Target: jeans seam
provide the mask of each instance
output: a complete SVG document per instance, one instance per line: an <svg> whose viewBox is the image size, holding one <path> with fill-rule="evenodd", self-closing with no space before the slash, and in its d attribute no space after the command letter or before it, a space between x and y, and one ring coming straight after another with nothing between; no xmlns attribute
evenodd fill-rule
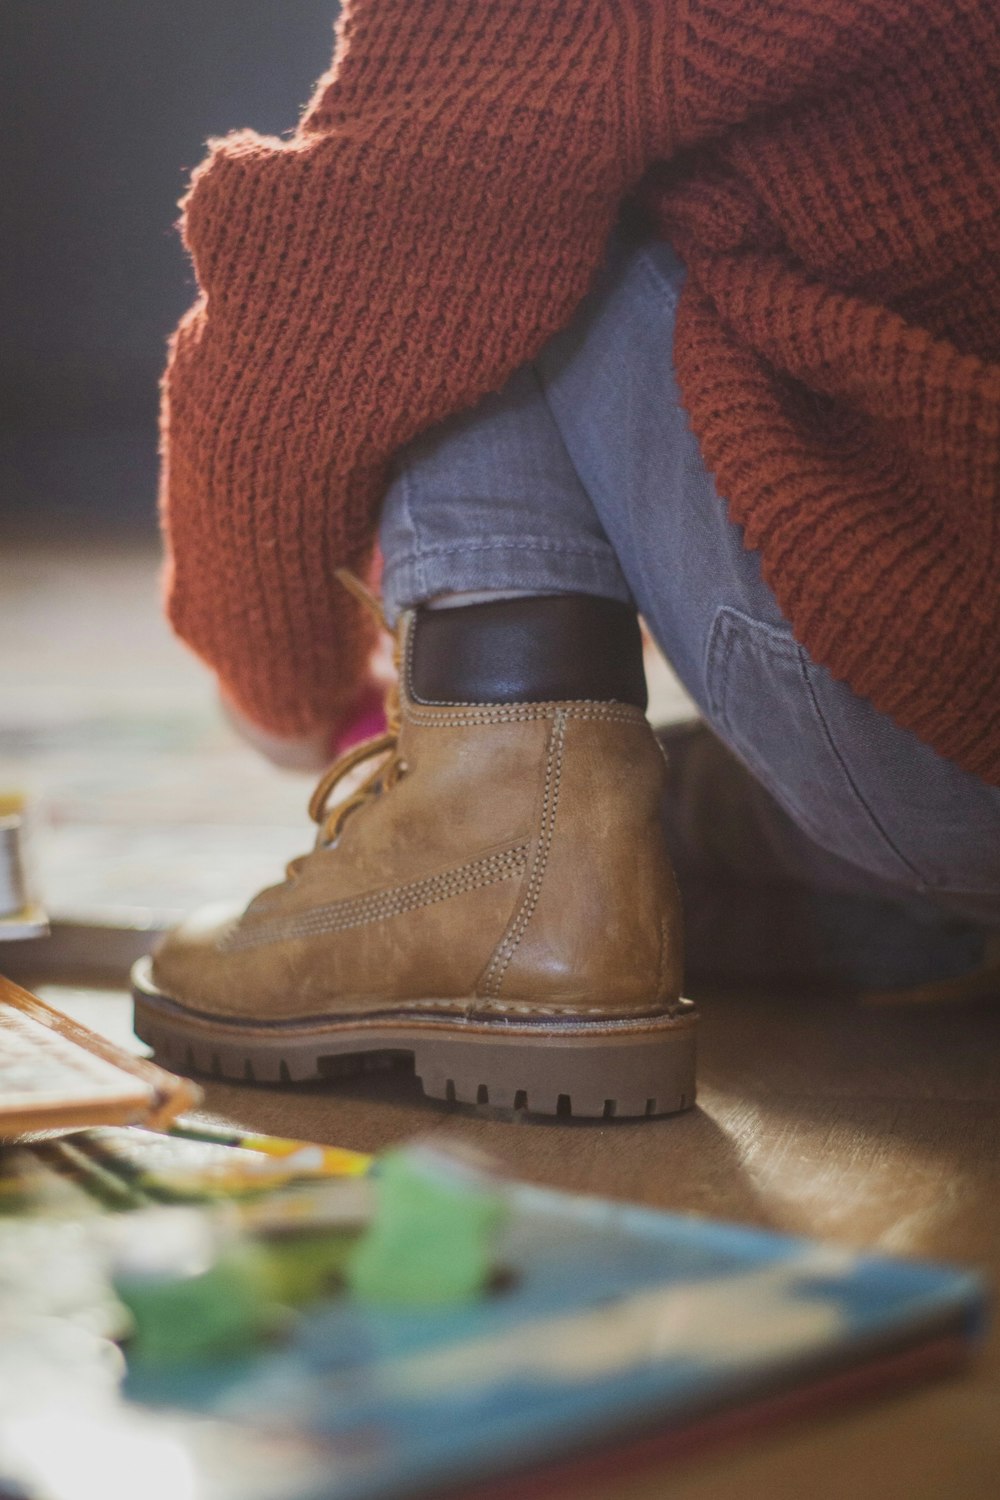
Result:
<svg viewBox="0 0 1000 1500"><path fill-rule="evenodd" d="M557 435L567 460L605 538L606 552L596 550L590 555L597 559L606 561L623 587L622 591L634 605L632 590L611 541L607 538L600 513L588 488L579 472L550 401L545 379L539 364L535 363L532 367L538 390L554 431ZM588 555L581 551L580 555Z"/></svg>
<svg viewBox="0 0 1000 1500"><path fill-rule="evenodd" d="M705 681L708 686L710 710L725 727L732 740L741 746L744 737L736 731L724 704L725 693L716 691L716 682L723 687L729 681L731 656L738 638L733 616L766 633L769 648L796 662L816 724L831 756L844 778L858 806L885 847L918 883L919 892L928 896L933 890L922 873L898 849L861 793L836 744L807 673L807 659L802 647L790 636L783 635L764 623L724 605L718 609L706 642L705 661ZM721 630L724 638L718 675L709 671L714 636ZM821 834L812 825L812 819L795 818L822 847L826 847Z"/></svg>
<svg viewBox="0 0 1000 1500"><path fill-rule="evenodd" d="M411 503L411 476L409 468L404 466L401 471L400 476L402 499L402 507L413 538L412 551L408 560L413 567L416 582L422 594L426 589L426 570L422 559L424 550L421 545L419 533L414 517L414 512Z"/></svg>
<svg viewBox="0 0 1000 1500"><path fill-rule="evenodd" d="M680 297L681 287L670 280L658 269L648 247L643 247L638 256L639 264L647 282L651 284L659 299L667 303L672 311L676 313Z"/></svg>
<svg viewBox="0 0 1000 1500"><path fill-rule="evenodd" d="M863 809L871 824L885 845L917 881L920 892L926 895L932 889L923 873L908 859L896 845L862 793L835 741L830 727L821 707L813 685L808 674L808 662L802 647L797 647L800 673L816 718L831 754L839 766L859 806Z"/></svg>

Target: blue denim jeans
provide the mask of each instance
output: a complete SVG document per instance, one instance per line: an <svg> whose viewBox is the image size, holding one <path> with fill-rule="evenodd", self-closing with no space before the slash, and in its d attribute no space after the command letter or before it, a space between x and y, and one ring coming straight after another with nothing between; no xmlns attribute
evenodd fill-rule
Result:
<svg viewBox="0 0 1000 1500"><path fill-rule="evenodd" d="M596 286L569 326L499 392L417 440L401 457L385 502L381 529L385 599L390 616L442 592L484 590L592 593L634 603L705 719L787 814L768 851L796 879L833 893L888 895L912 904L915 912L947 911L970 923L1000 928L1000 792L939 756L828 674L798 643L707 471L681 402L672 359L675 312L685 270L668 245L618 232Z"/></svg>

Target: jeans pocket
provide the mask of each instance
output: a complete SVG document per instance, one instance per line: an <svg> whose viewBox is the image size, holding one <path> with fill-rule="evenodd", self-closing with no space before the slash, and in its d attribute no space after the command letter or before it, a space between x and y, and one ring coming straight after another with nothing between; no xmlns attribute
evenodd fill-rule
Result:
<svg viewBox="0 0 1000 1500"><path fill-rule="evenodd" d="M711 719L717 731L794 820L820 846L881 879L914 891L927 888L918 870L901 854L860 792L832 738L817 701L812 675L819 670L788 630L760 622L726 605L715 616L707 647L706 680Z"/></svg>

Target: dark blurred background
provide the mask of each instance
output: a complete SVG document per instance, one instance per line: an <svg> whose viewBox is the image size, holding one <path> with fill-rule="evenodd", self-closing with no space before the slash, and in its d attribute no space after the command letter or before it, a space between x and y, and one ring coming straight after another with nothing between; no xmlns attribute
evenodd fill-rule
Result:
<svg viewBox="0 0 1000 1500"><path fill-rule="evenodd" d="M208 137L245 125L274 135L289 131L332 53L337 0L0 0L0 521L8 535L28 532L66 541L105 531L152 531L155 525L157 387L168 334L194 295L192 275L175 229L177 202Z"/></svg>

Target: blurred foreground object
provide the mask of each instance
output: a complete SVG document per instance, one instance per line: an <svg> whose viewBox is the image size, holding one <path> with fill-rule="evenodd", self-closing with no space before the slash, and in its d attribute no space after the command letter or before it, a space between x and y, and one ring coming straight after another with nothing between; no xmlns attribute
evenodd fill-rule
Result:
<svg viewBox="0 0 1000 1500"><path fill-rule="evenodd" d="M162 1126L199 1101L201 1091L193 1084L124 1051L7 980L0 978L0 1140L10 1140L39 1131L103 1124L144 1124Z"/></svg>
<svg viewBox="0 0 1000 1500"><path fill-rule="evenodd" d="M218 1157L251 1152L135 1130L98 1130L12 1150L0 1157L6 1213L0 1226L0 1491L32 1500L198 1496L200 1500L379 1500L441 1492L483 1495L578 1495L606 1474L611 1495L629 1470L680 1457L794 1415L952 1369L966 1359L983 1326L983 1284L965 1272L527 1186L435 1140L376 1159L369 1176L349 1175L219 1191ZM447 1289L418 1241L436 1237L439 1258L467 1268L470 1233L482 1242L489 1279ZM374 1284L362 1291L356 1274L366 1246L378 1262ZM186 1487L157 1485L166 1445Z"/></svg>
<svg viewBox="0 0 1000 1500"><path fill-rule="evenodd" d="M429 1143L387 1153L381 1160L374 1181L378 1213L347 1267L348 1285L357 1296L375 1305L433 1307L473 1301L485 1292L496 1272L495 1243L509 1213L503 1182L493 1177L486 1159L453 1150L443 1152Z"/></svg>

